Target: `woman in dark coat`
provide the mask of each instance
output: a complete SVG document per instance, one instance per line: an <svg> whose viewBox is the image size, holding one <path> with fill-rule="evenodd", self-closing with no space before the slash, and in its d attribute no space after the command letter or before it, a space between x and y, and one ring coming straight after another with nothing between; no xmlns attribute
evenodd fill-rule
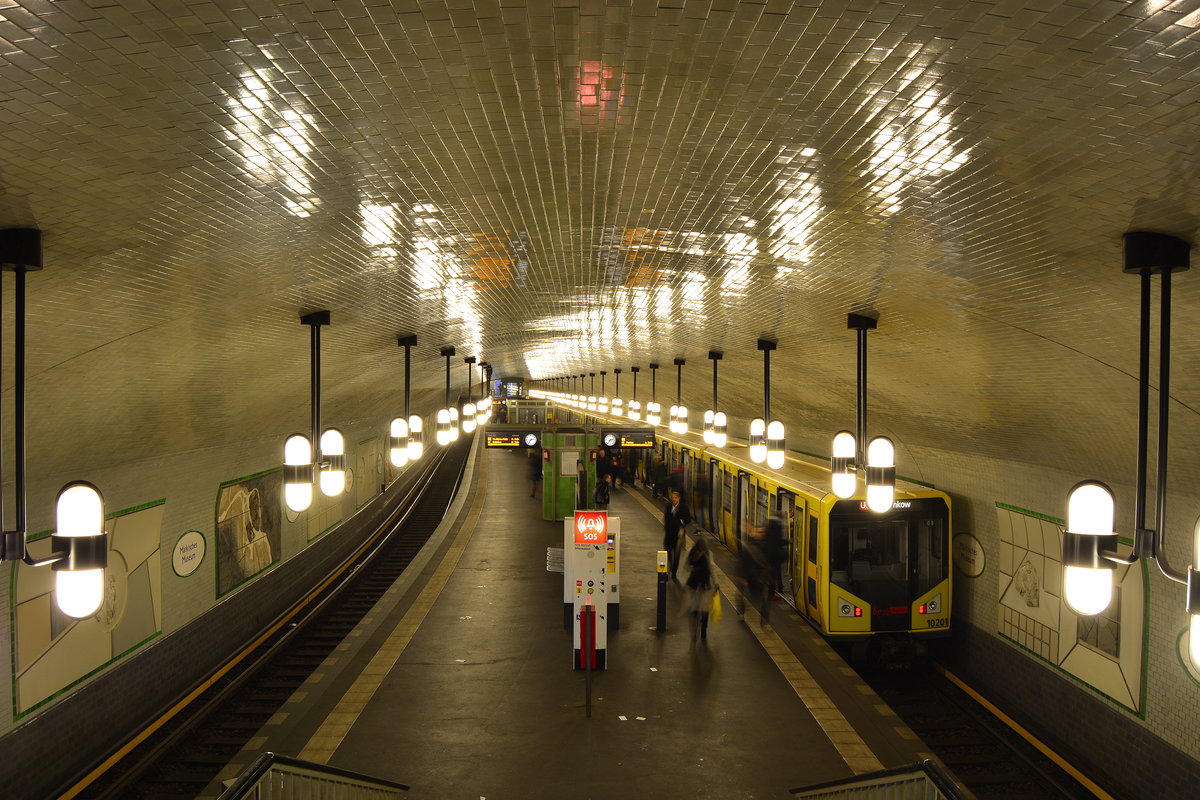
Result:
<svg viewBox="0 0 1200 800"><path fill-rule="evenodd" d="M693 642L697 637L697 631L700 640L705 640L713 595L716 590L716 584L713 578L711 559L706 543L699 537L687 555L687 562L690 568L690 573L685 585L689 592L688 609Z"/></svg>

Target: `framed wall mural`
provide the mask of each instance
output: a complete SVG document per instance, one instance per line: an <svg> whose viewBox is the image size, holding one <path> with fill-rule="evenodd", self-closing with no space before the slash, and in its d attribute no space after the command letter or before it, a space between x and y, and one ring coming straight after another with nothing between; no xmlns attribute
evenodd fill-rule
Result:
<svg viewBox="0 0 1200 800"><path fill-rule="evenodd" d="M99 610L91 617L77 621L59 612L53 597L55 580L53 570L14 563L13 588L14 720L37 708L79 682L159 635L162 629L162 595L160 565L160 539L165 500L108 515L105 526L109 536L108 566L105 572L105 598ZM49 532L31 538L30 549L36 556L49 549Z"/></svg>
<svg viewBox="0 0 1200 800"><path fill-rule="evenodd" d="M1061 534L1063 521L1045 515L997 502L1000 539L999 578L998 633L1038 658L1071 675L1117 703L1137 713L1143 712L1144 690L1146 618L1146 578L1144 561L1117 568L1113 601L1105 612L1091 617L1075 614L1062 598Z"/></svg>
<svg viewBox="0 0 1200 800"><path fill-rule="evenodd" d="M281 557L282 470L277 469L222 484L218 491L215 515L217 566L217 596L221 596L271 566Z"/></svg>

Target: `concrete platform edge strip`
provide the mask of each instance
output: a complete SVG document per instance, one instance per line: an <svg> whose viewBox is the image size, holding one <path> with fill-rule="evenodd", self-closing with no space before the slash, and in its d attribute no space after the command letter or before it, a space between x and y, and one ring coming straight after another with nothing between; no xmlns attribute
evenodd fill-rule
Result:
<svg viewBox="0 0 1200 800"><path fill-rule="evenodd" d="M300 758L323 764L328 762L415 635L425 617L445 587L468 544L483 510L487 475L480 461L475 487L474 498L466 518L433 575L376 654L311 738L300 754ZM476 447L472 457L479 451Z"/></svg>

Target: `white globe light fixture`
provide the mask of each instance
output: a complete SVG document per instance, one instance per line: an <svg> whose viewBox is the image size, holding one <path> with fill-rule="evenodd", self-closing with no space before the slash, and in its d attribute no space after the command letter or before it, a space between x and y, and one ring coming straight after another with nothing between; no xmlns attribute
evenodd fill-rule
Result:
<svg viewBox="0 0 1200 800"><path fill-rule="evenodd" d="M409 429L407 421L402 417L392 419L389 428L389 461L393 467L405 467L409 461L408 442L408 435Z"/></svg>
<svg viewBox="0 0 1200 800"><path fill-rule="evenodd" d="M61 489L56 500L56 530L52 537L56 551L65 547L66 555L52 564L55 575L55 599L60 610L69 617L83 619L92 616L100 607L104 598L104 570L107 564L107 537L104 532L103 500L98 489L87 482L74 482Z"/></svg>
<svg viewBox="0 0 1200 800"><path fill-rule="evenodd" d="M346 461L344 437L340 430L336 428L329 428L322 433L320 441L321 461L319 476L319 483L321 491L324 495L332 497L340 495L345 491L346 483Z"/></svg>
<svg viewBox="0 0 1200 800"><path fill-rule="evenodd" d="M853 496L857 487L857 480L854 468L854 461L856 453L856 441L853 433L843 430L834 435L832 446L832 457L831 461L832 481L832 489L835 495L842 499L847 499Z"/></svg>
<svg viewBox="0 0 1200 800"><path fill-rule="evenodd" d="M308 436L299 433L291 435L285 442L284 451L284 500L288 508L294 512L304 512L311 504L313 496L314 468L312 446Z"/></svg>
<svg viewBox="0 0 1200 800"><path fill-rule="evenodd" d="M894 499L895 473L895 451L893 443L888 437L874 437L867 446L866 489L866 501L869 509L878 513L882 513L891 510Z"/></svg>
<svg viewBox="0 0 1200 800"><path fill-rule="evenodd" d="M1094 615L1104 610L1111 603L1115 564L1104 559L1100 552L1107 544L1109 549L1115 549L1114 517L1115 505L1111 490L1104 484L1097 481L1083 481L1072 488L1068 496L1067 521L1063 544L1063 598L1072 610L1081 615Z"/></svg>
<svg viewBox="0 0 1200 800"><path fill-rule="evenodd" d="M784 424L778 420L772 420L767 426L766 432L767 446L766 464L769 468L777 470L783 468L785 461L785 431Z"/></svg>
<svg viewBox="0 0 1200 800"><path fill-rule="evenodd" d="M766 423L764 419L760 418L755 418L750 422L749 435L749 453L751 460L755 463L761 463L765 462L767 456L766 435Z"/></svg>

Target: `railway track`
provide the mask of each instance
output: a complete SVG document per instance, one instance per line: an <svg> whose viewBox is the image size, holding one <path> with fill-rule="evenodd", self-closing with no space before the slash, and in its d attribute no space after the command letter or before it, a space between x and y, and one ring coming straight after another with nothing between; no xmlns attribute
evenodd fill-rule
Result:
<svg viewBox="0 0 1200 800"><path fill-rule="evenodd" d="M195 702L77 796L91 800L191 800L198 796L363 618L415 558L444 517L462 479L471 439L444 450L440 461L429 469L420 495L386 536L345 573L344 579L324 592L305 619L284 628L259 646L244 668L226 675Z"/></svg>
<svg viewBox="0 0 1200 800"><path fill-rule="evenodd" d="M1094 800L1094 795L930 666L919 666L907 671L890 671L860 668L860 675L959 780L980 800Z"/></svg>

